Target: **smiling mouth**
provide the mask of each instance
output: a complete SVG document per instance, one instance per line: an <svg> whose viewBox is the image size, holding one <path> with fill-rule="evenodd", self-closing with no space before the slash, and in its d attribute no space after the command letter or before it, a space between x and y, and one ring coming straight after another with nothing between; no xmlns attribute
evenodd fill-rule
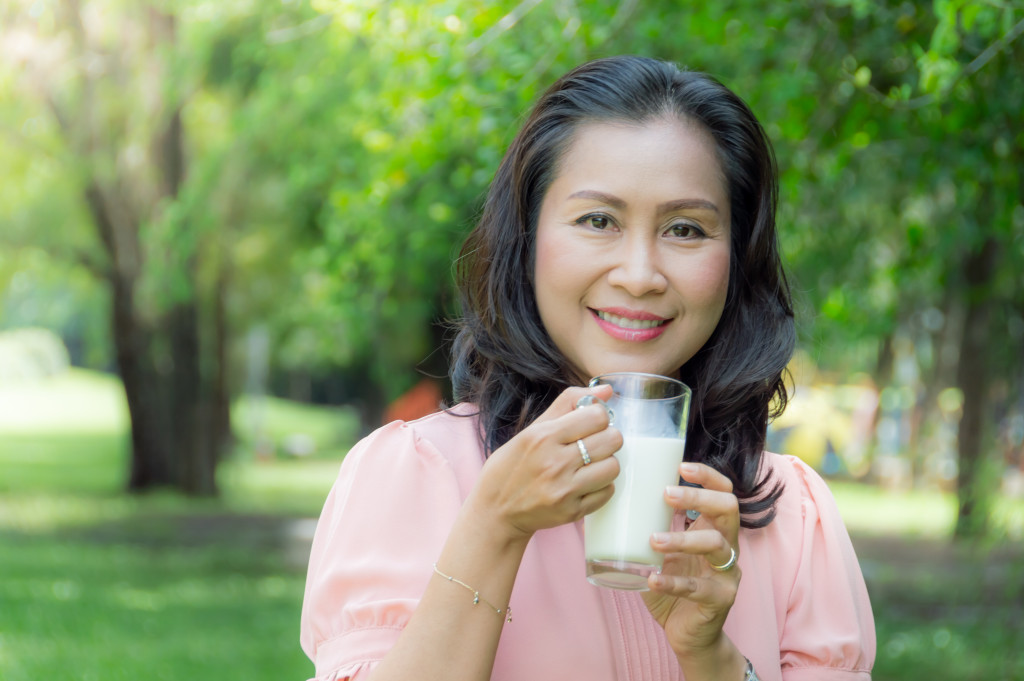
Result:
<svg viewBox="0 0 1024 681"><path fill-rule="evenodd" d="M627 329L640 330L657 328L666 324L671 320L665 319L634 319L617 315L601 310L594 310L594 313L602 320L619 327Z"/></svg>

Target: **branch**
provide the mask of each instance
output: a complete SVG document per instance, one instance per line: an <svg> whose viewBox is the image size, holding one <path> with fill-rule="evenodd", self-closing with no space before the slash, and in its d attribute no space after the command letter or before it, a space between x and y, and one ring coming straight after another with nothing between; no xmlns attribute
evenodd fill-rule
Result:
<svg viewBox="0 0 1024 681"><path fill-rule="evenodd" d="M557 7L565 10L568 16L562 31L561 40L552 45L519 82L521 89L527 88L533 85L539 77L547 71L565 45L570 43L582 25L582 21L575 12L575 3L571 0L566 0ZM619 5L609 24L609 35L606 42L613 42L632 14L638 4L638 0L624 0Z"/></svg>
<svg viewBox="0 0 1024 681"><path fill-rule="evenodd" d="M623 0L620 4L610 23L610 39L617 37L620 30L624 27L636 8L639 0Z"/></svg>
<svg viewBox="0 0 1024 681"><path fill-rule="evenodd" d="M501 34L509 30L524 16L544 0L523 0L520 4L491 27L483 34L468 45L464 56L471 57L475 55Z"/></svg>
<svg viewBox="0 0 1024 681"><path fill-rule="evenodd" d="M277 29L270 30L265 34L265 38L268 44L279 44L293 41L307 37L326 28L332 23L333 19L332 15L328 14L323 14L296 25Z"/></svg>
<svg viewBox="0 0 1024 681"><path fill-rule="evenodd" d="M91 273L95 278L103 280L110 280L113 275L113 270L109 264L109 259L105 262L86 251L81 249L77 249L72 252L71 258L75 262Z"/></svg>
<svg viewBox="0 0 1024 681"><path fill-rule="evenodd" d="M59 104L51 91L46 91L43 96L49 109L50 109L59 127L64 134L70 146L74 144L73 130L71 126L71 117Z"/></svg>
<svg viewBox="0 0 1024 681"><path fill-rule="evenodd" d="M116 263L118 259L117 245L112 218L102 191L96 180L91 178L84 190L84 195L100 239L109 255L111 261Z"/></svg>
<svg viewBox="0 0 1024 681"><path fill-rule="evenodd" d="M65 10L67 23L75 40L77 49L79 55L86 54L88 41L81 13L81 9L79 0L64 0L62 4Z"/></svg>
<svg viewBox="0 0 1024 681"><path fill-rule="evenodd" d="M567 16L561 35L561 40L554 43L536 62L530 70L519 80L519 89L527 89L533 85L539 77L547 71L565 45L569 43L576 34L583 23L575 12L575 3L571 0L565 0L557 5L557 9L564 9Z"/></svg>
<svg viewBox="0 0 1024 681"><path fill-rule="evenodd" d="M983 67L1001 51L1010 45L1010 44L1024 33L1024 19L1022 19L1001 38L987 48L976 58L965 67L961 74L961 78L968 77L978 71Z"/></svg>
<svg viewBox="0 0 1024 681"><path fill-rule="evenodd" d="M10 125L5 125L0 128L0 138L13 146L19 147L25 150L35 158L45 158L49 160L56 160L58 157L53 150L29 138L21 131Z"/></svg>
<svg viewBox="0 0 1024 681"><path fill-rule="evenodd" d="M921 108L946 97L953 88L960 82L976 73L1024 33L1024 18L1015 25L1001 38L990 45L962 69L955 79L940 91L924 95L907 100L896 100L883 93L869 84L862 88L890 108L902 110L913 110Z"/></svg>
<svg viewBox="0 0 1024 681"><path fill-rule="evenodd" d="M0 248L9 253L35 248L42 248L48 258L57 263L67 263L81 266L98 279L108 279L112 270L103 259L83 248L67 246L60 242L50 243L29 237L21 238L21 233L13 235L4 232L0 237Z"/></svg>

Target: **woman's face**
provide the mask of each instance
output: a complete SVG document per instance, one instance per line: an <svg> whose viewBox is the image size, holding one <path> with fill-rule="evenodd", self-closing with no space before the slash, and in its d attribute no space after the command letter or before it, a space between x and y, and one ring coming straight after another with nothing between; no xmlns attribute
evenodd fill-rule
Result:
<svg viewBox="0 0 1024 681"><path fill-rule="evenodd" d="M611 371L640 371L673 376L707 342L723 313L729 281L730 243L730 209L724 176L710 135L696 124L668 117L637 125L627 122L585 124L578 129L541 206L536 238L535 284L540 318L557 347L570 360L581 381Z"/></svg>

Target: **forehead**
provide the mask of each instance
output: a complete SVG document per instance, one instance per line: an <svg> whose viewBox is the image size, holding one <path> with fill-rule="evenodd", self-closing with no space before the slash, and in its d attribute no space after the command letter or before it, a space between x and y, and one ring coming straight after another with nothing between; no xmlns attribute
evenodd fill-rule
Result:
<svg viewBox="0 0 1024 681"><path fill-rule="evenodd" d="M642 122L622 121L594 121L580 124L567 144L559 161L550 190L558 193L569 185L599 184L589 189L629 192L638 196L669 193L700 194L727 210L727 183L714 139L702 125L688 119L673 116L657 118Z"/></svg>

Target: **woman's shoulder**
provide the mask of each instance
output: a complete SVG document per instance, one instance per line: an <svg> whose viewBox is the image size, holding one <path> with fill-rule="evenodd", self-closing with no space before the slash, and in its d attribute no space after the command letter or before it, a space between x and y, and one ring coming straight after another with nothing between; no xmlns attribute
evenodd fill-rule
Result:
<svg viewBox="0 0 1024 681"><path fill-rule="evenodd" d="M783 574L806 569L806 562L816 563L828 556L828 562L834 566L840 561L859 574L859 568L850 537L831 490L820 474L804 461L794 456L765 453L763 466L771 471L774 480L785 485L776 505L774 518L767 527L748 531L754 536L761 535L757 542L768 549Z"/></svg>
<svg viewBox="0 0 1024 681"><path fill-rule="evenodd" d="M766 528L745 530L753 555L747 557L747 565L763 570L770 565L770 583L762 586L774 592L780 631L781 665L794 677L805 678L827 678L822 669L842 670L851 678L867 678L875 655L875 635L870 602L855 551L831 491L820 474L798 457L765 453L762 466L785 486L772 521ZM756 572L744 571L744 581L751 577L757 582Z"/></svg>
<svg viewBox="0 0 1024 681"><path fill-rule="evenodd" d="M464 484L477 474L484 460L476 407L468 404L458 404L450 408L410 421L394 421L378 428L353 446L342 463L341 477L364 477L372 472L383 473L388 475L421 474L425 468L450 469Z"/></svg>
<svg viewBox="0 0 1024 681"><path fill-rule="evenodd" d="M476 406L466 403L459 403L449 408L446 408L412 421L400 421L389 424L405 431L407 435L420 442L428 442L436 446L463 442L469 440L479 439L478 412Z"/></svg>
<svg viewBox="0 0 1024 681"><path fill-rule="evenodd" d="M820 474L804 461L795 456L765 452L762 458L762 476L768 477L768 488L781 483L782 491L774 507L774 518L768 526L759 530L753 530L754 534L763 533L771 537L773 541L785 544L794 542L823 525L845 534L845 528L833 495L827 483Z"/></svg>
<svg viewBox="0 0 1024 681"><path fill-rule="evenodd" d="M363 437L352 447L348 456L357 455L378 450L381 445L393 445L403 442L418 448L428 445L448 444L468 439L478 431L477 409L470 404L460 403L448 408L442 409L414 420L395 420L379 427Z"/></svg>
<svg viewBox="0 0 1024 681"><path fill-rule="evenodd" d="M770 480L783 484L783 493L779 500L779 504L809 503L816 504L822 501L834 502L828 484L816 470L800 458L792 455L764 452L762 458L763 476L769 476Z"/></svg>

